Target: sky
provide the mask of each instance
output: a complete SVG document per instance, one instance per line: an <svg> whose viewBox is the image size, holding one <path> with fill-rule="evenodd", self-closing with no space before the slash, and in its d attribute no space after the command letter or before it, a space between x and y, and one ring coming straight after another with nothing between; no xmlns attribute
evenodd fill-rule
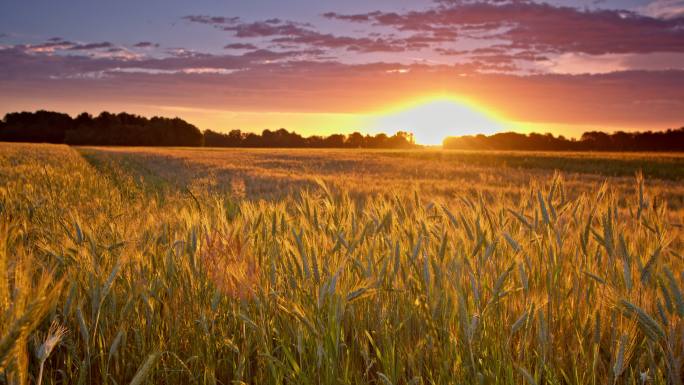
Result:
<svg viewBox="0 0 684 385"><path fill-rule="evenodd" d="M659 130L684 126L684 0L605 0L544 2L520 0L345 0L240 1L216 0L177 1L3 0L0 4L0 112L47 109L71 113L106 111L181 117L203 129L257 131L282 127L305 135L406 130L425 142L436 142L444 136L508 130L546 132L575 137L588 130Z"/></svg>

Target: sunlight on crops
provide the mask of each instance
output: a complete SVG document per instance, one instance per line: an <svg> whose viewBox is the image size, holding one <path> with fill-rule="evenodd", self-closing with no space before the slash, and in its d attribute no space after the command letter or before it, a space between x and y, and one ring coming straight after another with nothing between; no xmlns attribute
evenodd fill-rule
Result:
<svg viewBox="0 0 684 385"><path fill-rule="evenodd" d="M504 176L494 173L499 157L468 165L469 158L452 154L452 168L425 169L438 162L431 153L369 156L365 153L329 153L337 166L308 151L195 153L179 149L76 149L63 146L2 144L0 150L0 286L0 383L41 383L182 384L454 384L667 384L680 383L684 353L684 275L681 204L671 211L667 192L682 180L625 175L609 179L576 171L558 174L513 167ZM470 190L455 183L446 190L432 189L462 171L461 180L472 180L471 167L480 175ZM268 174L255 183L257 160ZM345 178L355 173L365 180L344 184ZM491 183L503 193L482 189ZM307 178L313 168L318 172L314 181ZM407 162L393 170L391 162ZM242 183L228 183L239 174ZM230 173L241 164L241 174Z"/></svg>

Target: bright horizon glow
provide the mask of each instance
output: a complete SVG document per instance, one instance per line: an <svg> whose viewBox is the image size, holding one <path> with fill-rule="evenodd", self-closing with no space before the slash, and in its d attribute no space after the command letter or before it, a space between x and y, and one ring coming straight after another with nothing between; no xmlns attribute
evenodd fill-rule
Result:
<svg viewBox="0 0 684 385"><path fill-rule="evenodd" d="M513 131L525 134L533 132L542 133L551 133L577 139L585 132L597 130L597 124L560 124L555 122L523 121L510 119L467 99L438 94L409 99L413 101L371 111L338 113L301 112L297 111L281 112L230 110L169 105L139 104L105 104L94 102L83 102L76 104L65 102L49 102L41 103L41 109L64 112L75 118L79 113L86 112L97 115L103 111L108 111L112 113L126 112L150 118L154 116L177 117L185 120L203 130L208 129L224 133L234 129L239 129L245 132L261 133L264 129L274 130L284 128L304 136L340 134L348 135L353 132L359 132L363 134L377 134L381 132L392 135L406 124L390 124L390 117L437 102L451 102L474 111L494 121L495 126L504 128L488 134L504 131ZM0 99L0 117L9 112L37 110L30 103L14 100L4 100ZM648 126L605 125L601 128L608 132L623 130L627 132L649 130ZM437 135L430 141L419 135L418 129L411 129L418 143L426 145L440 145L442 139ZM445 136L453 136L486 133L446 130ZM382 122L390 127L382 127Z"/></svg>
<svg viewBox="0 0 684 385"><path fill-rule="evenodd" d="M384 132L390 135L400 131L413 132L416 143L426 145L441 145L443 140L448 136L457 136L483 134L488 135L505 130L510 124L505 123L503 119L470 102L451 97L431 97L390 109L375 115L370 119L368 131L375 133Z"/></svg>

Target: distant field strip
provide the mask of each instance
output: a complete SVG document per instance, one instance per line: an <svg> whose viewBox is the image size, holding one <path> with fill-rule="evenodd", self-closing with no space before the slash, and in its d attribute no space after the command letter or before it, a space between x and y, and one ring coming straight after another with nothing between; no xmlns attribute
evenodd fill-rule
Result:
<svg viewBox="0 0 684 385"><path fill-rule="evenodd" d="M680 158L634 155L646 175L595 155L570 155L565 170L544 155L463 155L459 153L281 150L98 149L47 145L0 144L0 315L0 384L284 384L526 384L531 385L682 384L684 355L684 233ZM647 171L672 166L656 175ZM512 165L527 161L535 167ZM507 156L535 158L510 160Z"/></svg>
<svg viewBox="0 0 684 385"><path fill-rule="evenodd" d="M111 148L83 148L79 149L88 159L120 163L156 183L165 182L182 186L192 186L236 193L248 198L281 197L306 187L315 188L319 179L355 194L384 193L391 188L406 191L419 190L424 196L452 200L462 194L476 195L482 193L494 199L502 195L519 198L524 189L536 181L547 181L553 177L556 170L562 173L566 190L570 194L588 193L605 180L610 179L611 185L625 195L636 194L634 178L637 171L642 171L652 195L668 203L673 210L684 209L684 156L673 154L566 153L567 158L555 153L488 152L480 153L457 151L346 150L286 149L216 149L115 147Z"/></svg>

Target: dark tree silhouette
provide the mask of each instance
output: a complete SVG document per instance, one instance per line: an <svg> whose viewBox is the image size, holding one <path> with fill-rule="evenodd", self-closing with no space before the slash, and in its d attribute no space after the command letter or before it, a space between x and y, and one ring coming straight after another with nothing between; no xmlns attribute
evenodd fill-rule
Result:
<svg viewBox="0 0 684 385"><path fill-rule="evenodd" d="M0 122L0 141L60 143L75 145L136 146L177 146L295 148L396 148L403 149L418 148L411 133L401 131L391 136L383 133L365 136L357 132L348 135L334 134L326 137L318 136L305 137L282 128L273 131L266 129L260 134L242 132L236 129L226 133L207 130L202 133L198 128L180 118L146 117L125 113L113 114L105 111L95 117L87 113L83 113L72 119L68 114L40 110L35 112L20 112L8 113ZM449 149L495 150L566 151L684 151L684 127L665 131L627 132L619 131L612 134L599 131L585 132L579 140L546 134L532 133L528 135L510 132L500 133L489 136L481 135L444 138L443 147Z"/></svg>
<svg viewBox="0 0 684 385"><path fill-rule="evenodd" d="M413 136L405 132L400 132L390 137L382 133L375 136L364 136L357 132L348 135L334 134L326 137L316 136L303 137L295 132L290 132L282 128L275 131L264 130L261 135L253 133L243 133L238 130L234 130L227 134L220 133L210 130L204 130L205 146L210 147L254 147L277 148L402 148L406 149L420 147L413 142Z"/></svg>
<svg viewBox="0 0 684 385"><path fill-rule="evenodd" d="M612 134L599 131L585 132L579 140L569 140L562 136L555 137L551 134L544 135L533 133L528 135L509 132L496 134L489 136L480 135L474 136L449 137L444 140L443 147L449 149L492 150L524 150L547 151L660 151L679 152L684 151L684 126L682 128L656 132L649 131L643 132L628 132L619 131Z"/></svg>
<svg viewBox="0 0 684 385"><path fill-rule="evenodd" d="M117 145L140 146L202 146L204 137L198 128L178 118L171 119L158 117L149 119L139 116L124 113L120 113L115 115L107 112L102 112L98 117L94 118L86 114L79 115L74 121L74 126L72 130L67 131L64 142L68 144L83 145Z"/></svg>
<svg viewBox="0 0 684 385"><path fill-rule="evenodd" d="M67 114L45 111L38 111L34 113L28 112L12 113L6 114L0 127L0 140L6 141L25 142L62 143L77 145L178 146L202 146L204 138L200 130L194 126L178 118L171 119L159 117L147 118L125 113L113 114L106 111L95 117L84 112L73 119Z"/></svg>
<svg viewBox="0 0 684 385"><path fill-rule="evenodd" d="M364 136L358 132L355 132L347 136L347 143L348 147L353 148L359 148L364 146Z"/></svg>
<svg viewBox="0 0 684 385"><path fill-rule="evenodd" d="M34 142L57 143L64 143L65 132L73 127L73 121L69 115L61 113L40 110L34 113L28 112L21 112L9 113L5 115L0 131L0 140L14 142Z"/></svg>

